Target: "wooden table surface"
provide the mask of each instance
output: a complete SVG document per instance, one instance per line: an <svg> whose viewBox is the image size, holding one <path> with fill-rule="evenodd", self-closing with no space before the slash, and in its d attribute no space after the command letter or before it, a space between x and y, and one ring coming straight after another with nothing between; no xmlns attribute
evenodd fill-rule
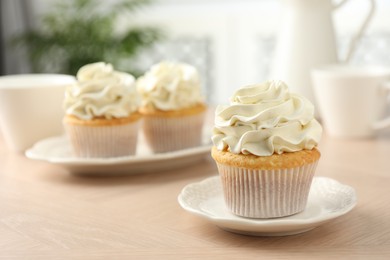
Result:
<svg viewBox="0 0 390 260"><path fill-rule="evenodd" d="M390 259L390 135L385 135L375 139L353 140L340 140L324 137L320 145L322 156L315 176L330 177L355 188L358 196L358 204L351 212L313 230L297 235L282 237L252 237L226 232L206 220L188 213L178 205L177 196L185 185L217 174L216 166L210 158L190 167L169 171L123 177L89 178L73 176L58 166L44 162L27 159L24 155L8 151L0 135L0 259L7 259L181 259L241 259L245 258L304 259L326 259L332 257L336 259Z"/></svg>

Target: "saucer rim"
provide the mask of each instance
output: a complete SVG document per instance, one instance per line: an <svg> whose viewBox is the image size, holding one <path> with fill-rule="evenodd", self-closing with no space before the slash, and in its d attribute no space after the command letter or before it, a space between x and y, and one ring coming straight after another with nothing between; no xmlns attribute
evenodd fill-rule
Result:
<svg viewBox="0 0 390 260"><path fill-rule="evenodd" d="M352 210L357 204L356 192L354 188L348 185L343 184L334 179L328 177L318 176L314 177L315 180L331 181L335 184L346 187L351 190L351 203L350 203L341 209L336 211L323 213L319 216L308 219L290 219L287 217L267 219L254 219L235 216L238 218L227 218L224 216L217 216L209 214L206 212L188 205L186 201L183 197L186 192L197 185L205 185L205 183L213 181L215 182L220 176L213 176L202 180L202 181L191 183L185 186L180 193L178 197L178 201L181 207L187 211L210 221L225 230L237 233L252 233L255 235L272 235L270 234L279 235L289 235L285 232L259 231L258 228L270 229L274 227L283 228L289 227L289 231L294 231L293 234L305 232L299 228L301 227L307 231L308 231L317 227L331 220L346 214ZM256 230L249 230L241 228L233 230L226 226L229 224L233 225L238 224L242 227L253 228L257 228ZM291 228L292 225L296 228ZM209 198L213 196L214 195L210 195Z"/></svg>
<svg viewBox="0 0 390 260"><path fill-rule="evenodd" d="M37 142L31 147L25 151L26 157L30 159L45 161L56 164L67 165L115 165L119 164L140 163L170 160L174 158L190 156L191 155L199 155L207 152L211 150L212 144L203 144L199 146L186 149L178 150L170 152L152 154L147 154L127 156L116 157L106 158L80 158L73 156L69 155L68 157L52 156L48 156L43 154L39 151L39 147L50 144L54 142L65 141L66 137L65 135L61 135L43 139Z"/></svg>
<svg viewBox="0 0 390 260"><path fill-rule="evenodd" d="M211 144L205 144L201 146L170 152L154 154L150 151L141 149L139 154L132 156L128 156L108 158L79 158L72 156L68 150L70 145L69 141L65 135L62 135L43 139L39 141L32 147L25 152L25 156L30 159L46 162L60 167L73 175L88 176L119 176L141 174L156 172L160 172L182 168L196 163L201 160L205 160L210 154L211 148ZM141 147L144 144L140 143Z"/></svg>

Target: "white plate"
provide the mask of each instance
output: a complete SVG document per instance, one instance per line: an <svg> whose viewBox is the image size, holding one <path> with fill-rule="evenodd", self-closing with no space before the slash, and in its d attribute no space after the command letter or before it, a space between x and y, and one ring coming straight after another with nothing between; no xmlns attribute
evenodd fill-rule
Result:
<svg viewBox="0 0 390 260"><path fill-rule="evenodd" d="M135 174L149 172L160 171L182 167L197 162L210 154L211 145L207 144L197 147L165 153L153 154L144 143L143 138L140 139L137 149L137 154L133 156L110 158L80 158L72 156L71 151L70 142L66 136L60 136L42 140L38 142L31 148L26 151L26 156L31 159L46 161L63 167L73 174L92 175L105 175L128 174Z"/></svg>
<svg viewBox="0 0 390 260"><path fill-rule="evenodd" d="M302 212L294 215L282 218L266 219L257 219L245 218L234 215L226 208L223 197L219 176L208 178L201 182L187 185L182 191L178 198L179 203L185 210L205 218L225 230L242 234L260 236L281 236L297 234L308 231L324 223L349 212L356 204L356 195L353 188L342 184L332 179L323 177L315 177L312 184L306 209Z"/></svg>

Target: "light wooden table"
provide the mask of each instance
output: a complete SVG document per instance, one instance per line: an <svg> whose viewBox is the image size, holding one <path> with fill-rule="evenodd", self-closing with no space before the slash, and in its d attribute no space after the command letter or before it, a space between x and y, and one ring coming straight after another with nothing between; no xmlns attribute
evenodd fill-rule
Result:
<svg viewBox="0 0 390 260"><path fill-rule="evenodd" d="M0 259L138 259L142 258L157 259L181 259L185 258L202 259L260 258L291 259L347 259L390 259L390 136L383 136L377 139L361 140L338 140L324 137L320 146L322 156L316 175L327 176L354 187L358 196L358 205L350 213L306 233L285 237L253 237L235 234L224 231L205 220L183 210L177 202L177 196L185 185L217 174L216 167L213 161L208 160L184 169L123 177L107 178L84 178L71 175L59 167L48 163L30 160L21 155L8 151L0 136Z"/></svg>

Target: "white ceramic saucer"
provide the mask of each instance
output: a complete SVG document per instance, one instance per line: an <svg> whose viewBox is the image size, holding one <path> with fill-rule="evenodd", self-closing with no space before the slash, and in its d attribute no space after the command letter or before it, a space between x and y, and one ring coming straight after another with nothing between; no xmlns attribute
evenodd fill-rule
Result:
<svg viewBox="0 0 390 260"><path fill-rule="evenodd" d="M194 214L205 218L225 230L242 234L258 236L281 236L297 234L308 231L331 220L347 213L356 205L356 194L353 188L326 177L315 177L312 184L306 209L302 212L288 217L271 219L257 219L245 218L234 215L225 207L219 175L205 179L201 182L190 184L185 187L178 197L179 204L186 210Z"/></svg>
<svg viewBox="0 0 390 260"><path fill-rule="evenodd" d="M108 176L120 174L121 175L128 175L158 171L169 170L186 166L196 163L210 155L211 144L209 143L210 138L206 139L202 146L175 151L155 154L150 151L142 138L139 139L136 155L111 158L79 158L72 155L70 142L66 136L58 136L39 141L31 148L25 152L26 156L31 159L46 161L60 166L69 171L70 173L80 175L104 175Z"/></svg>

